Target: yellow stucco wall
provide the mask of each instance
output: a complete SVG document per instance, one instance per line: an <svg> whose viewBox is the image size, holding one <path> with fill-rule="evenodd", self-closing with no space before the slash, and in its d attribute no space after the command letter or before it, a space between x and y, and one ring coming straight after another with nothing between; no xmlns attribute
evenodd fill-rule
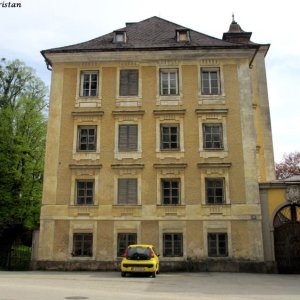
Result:
<svg viewBox="0 0 300 300"><path fill-rule="evenodd" d="M184 260L188 257L207 257L206 233L210 230L228 232L231 258L262 260L263 256L260 226L261 215L258 192L257 165L262 179L267 177L262 152L257 163L255 146L250 152L248 145L261 144L261 134L255 139L255 124L258 130L262 123L257 116L255 123L252 110L247 112L247 107L241 109L241 92L245 99L250 92L251 81L241 80L241 68L253 81L257 80L256 73L248 67L248 59L219 58L212 60L207 59L157 60L147 54L144 62L102 61L63 63L53 64L50 110L41 225L39 260L70 260L71 235L75 232L92 232L94 236L94 253L92 259L108 261L116 259L116 233L124 228L138 233L140 242L152 242L158 249L162 248L162 233L170 230L184 233ZM141 125L141 158L132 158L120 159L115 158L115 129L118 123L127 121ZM156 152L157 138L157 124L162 120L166 122L181 122L183 133L183 143L184 151L177 157L171 155L163 158ZM227 148L222 155L201 154L199 136L201 129L199 125L205 118L209 121L225 122ZM199 71L201 66L221 67L223 99L214 105L203 102L199 94ZM117 106L118 101L126 101L117 96L119 70L123 68L138 68L140 78L140 104L135 106ZM179 68L180 105L159 105L158 87L159 83L158 75L160 68ZM100 81L98 107L74 107L78 98L80 70L98 70ZM76 140L76 128L77 124L96 125L100 131L99 152L79 158L74 151ZM169 209L158 205L159 179L164 176L180 177L182 181L182 197L183 205ZM115 202L116 188L116 179L124 176L138 178L140 185L140 205L127 208L117 206ZM226 177L228 185L226 204L213 206L205 205L202 195L205 188L202 183L205 176ZM96 178L95 205L88 207L74 206L75 178ZM117 164L144 164L139 168L112 166ZM254 99L247 99L251 108L253 100L259 107L259 95L255 95ZM204 164L217 163L219 167L200 166ZM253 136L246 136L247 130L252 130ZM185 165L180 167L171 167L173 163ZM164 164L166 167L154 167L155 164ZM171 110L182 111L174 115ZM84 167L92 164L94 168ZM162 114L159 110L168 111ZM54 237L47 239L48 234ZM226 163L228 167L221 167ZM255 221L251 219L255 214Z"/></svg>

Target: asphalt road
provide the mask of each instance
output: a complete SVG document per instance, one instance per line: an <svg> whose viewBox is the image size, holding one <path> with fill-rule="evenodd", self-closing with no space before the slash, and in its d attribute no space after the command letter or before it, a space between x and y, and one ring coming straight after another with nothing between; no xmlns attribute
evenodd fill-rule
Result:
<svg viewBox="0 0 300 300"><path fill-rule="evenodd" d="M0 300L98 300L133 300L137 299L142 300L154 299L165 300L171 300L182 299L180 300L209 299L235 300L256 299L289 300L300 299L300 275L255 274L235 273L161 273L156 278L152 278L141 276L133 276L122 278L118 272L0 272Z"/></svg>

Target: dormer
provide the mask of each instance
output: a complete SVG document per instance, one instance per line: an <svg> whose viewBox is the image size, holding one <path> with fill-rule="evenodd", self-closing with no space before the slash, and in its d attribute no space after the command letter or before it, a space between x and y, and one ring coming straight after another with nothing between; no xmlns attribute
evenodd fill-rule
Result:
<svg viewBox="0 0 300 300"><path fill-rule="evenodd" d="M190 40L190 30L186 28L179 28L181 29L176 29L176 38L177 42L189 42Z"/></svg>
<svg viewBox="0 0 300 300"><path fill-rule="evenodd" d="M125 30L121 31L123 30L117 30L119 31L114 31L114 43L126 43L127 38L126 33L126 31Z"/></svg>

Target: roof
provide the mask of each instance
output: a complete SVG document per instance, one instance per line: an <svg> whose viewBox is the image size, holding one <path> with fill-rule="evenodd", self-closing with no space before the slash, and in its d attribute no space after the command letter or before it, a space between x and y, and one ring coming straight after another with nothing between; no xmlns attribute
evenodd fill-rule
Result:
<svg viewBox="0 0 300 300"><path fill-rule="evenodd" d="M126 27L118 29L112 32L88 41L68 46L44 50L40 53L44 54L51 53L97 52L105 51L154 50L181 49L215 48L256 48L260 44L250 43L235 43L232 41L227 41L210 36L171 22L155 16L136 23L126 23ZM178 42L176 39L176 31L185 29L189 31L189 41L185 42ZM126 32L126 43L118 43L114 41L115 32Z"/></svg>

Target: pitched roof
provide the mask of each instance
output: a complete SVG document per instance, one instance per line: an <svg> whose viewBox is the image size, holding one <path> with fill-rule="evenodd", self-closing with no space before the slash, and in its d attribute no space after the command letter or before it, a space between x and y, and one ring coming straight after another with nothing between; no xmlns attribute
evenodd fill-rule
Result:
<svg viewBox="0 0 300 300"><path fill-rule="evenodd" d="M111 51L146 50L188 49L211 48L254 48L256 44L235 43L218 39L202 33L189 29L190 38L188 42L178 42L176 39L176 30L187 29L182 26L155 16L148 19L135 23L126 23L126 27L119 29L115 31L88 41L68 46L50 49L41 51L43 55L47 53L94 52ZM114 42L114 34L119 31L126 31L126 43L118 43Z"/></svg>

